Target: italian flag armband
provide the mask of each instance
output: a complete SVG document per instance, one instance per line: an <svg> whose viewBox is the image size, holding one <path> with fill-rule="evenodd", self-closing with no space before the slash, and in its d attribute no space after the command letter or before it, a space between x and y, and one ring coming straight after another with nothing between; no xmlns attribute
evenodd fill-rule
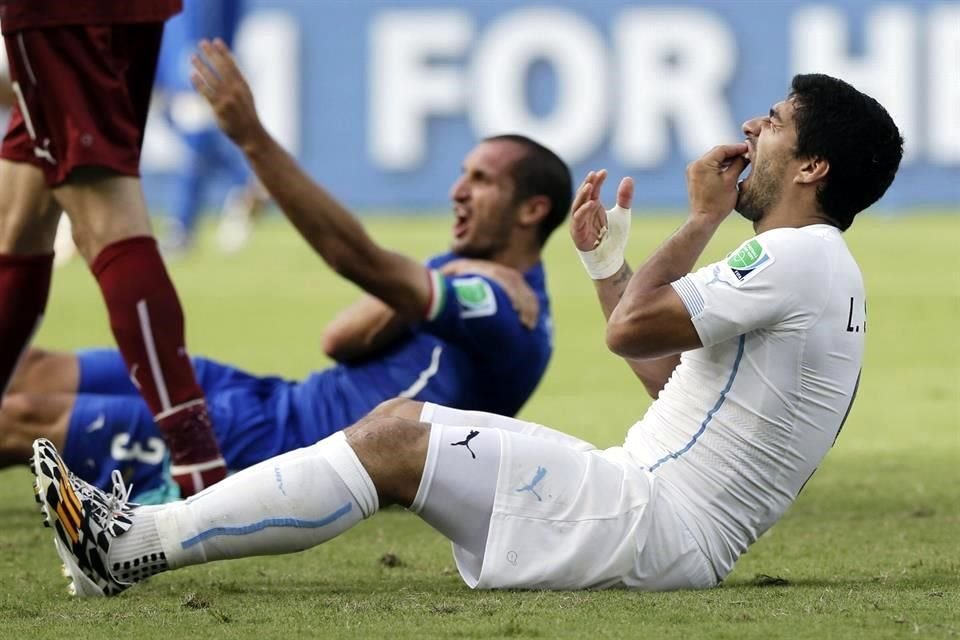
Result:
<svg viewBox="0 0 960 640"><path fill-rule="evenodd" d="M446 292L445 279L443 275L436 269L428 269L429 289L429 295L428 302L425 314L425 321L433 321L440 313L444 306Z"/></svg>

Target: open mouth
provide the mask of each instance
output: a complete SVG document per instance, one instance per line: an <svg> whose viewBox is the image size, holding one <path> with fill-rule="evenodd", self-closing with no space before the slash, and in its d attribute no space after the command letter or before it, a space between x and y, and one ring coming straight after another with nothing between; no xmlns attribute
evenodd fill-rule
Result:
<svg viewBox="0 0 960 640"><path fill-rule="evenodd" d="M466 212L458 208L454 210L455 219L452 228L452 234L455 239L460 239L465 236L469 227L468 216Z"/></svg>

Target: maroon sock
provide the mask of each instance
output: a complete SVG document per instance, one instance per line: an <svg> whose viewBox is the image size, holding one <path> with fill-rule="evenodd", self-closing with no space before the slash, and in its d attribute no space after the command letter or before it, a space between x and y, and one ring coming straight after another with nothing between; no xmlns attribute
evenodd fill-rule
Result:
<svg viewBox="0 0 960 640"><path fill-rule="evenodd" d="M132 377L153 414L161 414L185 403L203 398L203 392L196 381L190 360L185 349L183 312L173 284L169 277L153 237L143 236L130 238L110 244L99 253L91 266L105 299L114 336Z"/></svg>
<svg viewBox="0 0 960 640"><path fill-rule="evenodd" d="M0 255L0 393L5 391L18 361L40 323L47 303L51 281L53 254L24 256Z"/></svg>

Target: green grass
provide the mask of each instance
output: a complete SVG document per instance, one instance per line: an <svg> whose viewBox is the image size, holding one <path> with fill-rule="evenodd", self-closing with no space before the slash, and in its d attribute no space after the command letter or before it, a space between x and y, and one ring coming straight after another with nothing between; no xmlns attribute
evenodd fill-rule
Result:
<svg viewBox="0 0 960 640"><path fill-rule="evenodd" d="M955 336L960 307L960 215L862 219L847 236L868 281L869 329L864 377L858 401L836 446L788 515L744 556L724 586L707 592L659 594L615 592L560 593L470 592L457 577L446 541L408 513L387 510L332 543L301 554L202 566L162 576L112 601L79 601L67 598L47 529L42 529L25 469L0 471L0 638L153 638L426 637L877 638L960 637L960 343ZM194 353L215 356L255 371L300 375L327 364L319 348L319 331L337 310L354 299L356 289L335 279L281 221L269 221L246 252L226 258L207 247L171 267L188 313L189 344ZM605 445L617 444L649 402L626 367L604 351L601 314L562 229L549 248L547 260L556 326L556 353L542 384L522 415ZM58 271L51 306L37 343L64 348L112 343L99 295L81 264ZM447 218L383 218L370 221L371 232L385 244L422 258L446 245ZM638 216L630 253L636 262L680 222L678 218ZM726 224L705 257L718 258L750 233L744 223ZM399 567L381 561L387 553L397 556Z"/></svg>

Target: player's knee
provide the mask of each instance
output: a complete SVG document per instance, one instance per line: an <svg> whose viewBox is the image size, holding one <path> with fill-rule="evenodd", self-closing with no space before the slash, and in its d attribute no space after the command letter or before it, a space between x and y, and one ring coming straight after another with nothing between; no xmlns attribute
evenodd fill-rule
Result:
<svg viewBox="0 0 960 640"><path fill-rule="evenodd" d="M13 423L23 423L31 421L37 412L37 401L32 395L21 393L8 393L3 398L2 405L0 405L0 431L9 432L10 428L4 428L4 425L8 427Z"/></svg>
<svg viewBox="0 0 960 640"><path fill-rule="evenodd" d="M368 418L393 417L398 417L413 421L419 421L423 406L422 402L412 400L405 398L393 398L382 402L368 414Z"/></svg>
<svg viewBox="0 0 960 640"><path fill-rule="evenodd" d="M28 165L6 161L0 161L0 184L4 184L4 189L0 191L0 253L15 254L29 254L48 253L52 248L60 211L44 183L42 173Z"/></svg>
<svg viewBox="0 0 960 640"><path fill-rule="evenodd" d="M32 440L28 443L24 436L23 422L32 410L30 398L22 394L8 394L3 397L3 402L0 406L0 468L24 462L29 458Z"/></svg>
<svg viewBox="0 0 960 640"><path fill-rule="evenodd" d="M30 378L39 369L43 368L52 356L51 352L39 348L29 347L22 355L18 364L18 374L23 378ZM21 391L27 391L27 389L13 389L12 385L8 392Z"/></svg>
<svg viewBox="0 0 960 640"><path fill-rule="evenodd" d="M429 438L429 425L394 417L366 419L345 430L347 440L373 481L383 504L398 503L408 507L412 502L418 489L423 470Z"/></svg>

